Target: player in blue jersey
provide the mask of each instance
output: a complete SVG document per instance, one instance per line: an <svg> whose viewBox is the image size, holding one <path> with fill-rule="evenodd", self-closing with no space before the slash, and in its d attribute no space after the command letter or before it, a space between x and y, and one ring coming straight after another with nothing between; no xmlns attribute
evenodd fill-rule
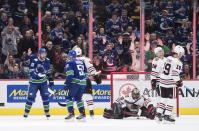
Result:
<svg viewBox="0 0 199 131"><path fill-rule="evenodd" d="M47 118L51 117L50 116L49 111L49 97L48 86L48 82L47 82L49 79L49 85L51 88L54 84L53 78L52 77L52 73L50 67L50 60L47 58L46 57L47 54L45 49L44 48L40 48L38 52L38 57L34 58L31 62L29 70L29 81L30 85L29 85L27 101L25 106L25 110L24 117L27 118L33 103L35 100L36 95L39 89L43 103L44 109L44 111Z"/></svg>
<svg viewBox="0 0 199 131"><path fill-rule="evenodd" d="M66 74L65 89L66 89L68 93L66 97L66 105L68 109L69 115L64 119L68 120L71 119L75 117L74 113L73 102L75 101L77 105L78 109L80 113L80 117L79 115L76 119L82 119L86 117L85 113L84 102L83 103L82 98L86 85L86 81L87 77L86 76L87 70L83 61L78 59L76 59L76 53L74 50L70 50L72 51L69 51L68 56L70 60L67 62L66 63Z"/></svg>

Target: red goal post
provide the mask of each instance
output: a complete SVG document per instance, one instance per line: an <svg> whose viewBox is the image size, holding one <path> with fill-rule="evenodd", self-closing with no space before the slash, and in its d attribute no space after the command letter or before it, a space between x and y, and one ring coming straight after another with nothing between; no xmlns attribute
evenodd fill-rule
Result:
<svg viewBox="0 0 199 131"><path fill-rule="evenodd" d="M154 104L156 107L156 105L158 101L158 96L156 92L152 90L151 89L150 76L150 72L112 72L110 77L111 83L111 104L119 97L123 95L127 94L131 92L132 88L136 87L142 92L140 93L150 98ZM179 115L179 96L177 91L175 90L174 89L175 94L174 97L176 98L174 108L174 115L175 113L178 117Z"/></svg>

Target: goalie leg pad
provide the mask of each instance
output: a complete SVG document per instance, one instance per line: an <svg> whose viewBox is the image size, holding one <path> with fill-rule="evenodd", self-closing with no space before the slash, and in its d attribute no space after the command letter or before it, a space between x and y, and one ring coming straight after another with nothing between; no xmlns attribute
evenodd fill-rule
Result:
<svg viewBox="0 0 199 131"><path fill-rule="evenodd" d="M156 109L153 105L149 105L147 109L145 110L146 116L146 117L150 119L154 119L156 114Z"/></svg>
<svg viewBox="0 0 199 131"><path fill-rule="evenodd" d="M120 105L121 104L115 103L114 102L111 106L111 107L113 111L113 118L116 119L122 119L123 117L122 109Z"/></svg>

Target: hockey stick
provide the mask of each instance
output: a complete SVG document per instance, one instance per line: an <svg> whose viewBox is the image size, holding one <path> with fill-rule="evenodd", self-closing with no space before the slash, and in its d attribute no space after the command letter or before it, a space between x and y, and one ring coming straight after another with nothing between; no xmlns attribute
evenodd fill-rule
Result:
<svg viewBox="0 0 199 131"><path fill-rule="evenodd" d="M181 86L184 88L192 92L197 93L199 92L194 91L194 89L190 87L188 87L184 85L185 86Z"/></svg>
<svg viewBox="0 0 199 131"><path fill-rule="evenodd" d="M58 91L54 92L52 89L48 88L48 92L52 95L56 95L57 94L64 90L65 89L62 89ZM58 104L59 105L63 107L67 107L65 106L67 105L60 102L57 102ZM57 100L58 100L58 99L57 98Z"/></svg>

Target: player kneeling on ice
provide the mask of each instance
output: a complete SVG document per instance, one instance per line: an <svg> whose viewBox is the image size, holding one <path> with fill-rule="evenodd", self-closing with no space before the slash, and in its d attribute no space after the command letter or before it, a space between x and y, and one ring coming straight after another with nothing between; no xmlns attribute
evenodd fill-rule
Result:
<svg viewBox="0 0 199 131"><path fill-rule="evenodd" d="M74 50L70 50L72 51L69 51L68 56L70 60L67 62L66 63L66 73L65 90L67 91L66 100L66 105L68 109L69 115L64 119L68 120L74 118L74 112L73 101L75 101L77 105L78 109L80 113L80 117L79 115L76 119L82 119L86 117L85 113L84 102L83 103L82 98L86 85L86 75L87 71L84 63L82 60L76 59L76 53Z"/></svg>
<svg viewBox="0 0 199 131"><path fill-rule="evenodd" d="M49 80L49 85L51 88L54 84L53 77L52 79L52 74L50 68L50 60L47 58L46 57L47 54L45 49L44 48L40 48L38 52L38 57L37 57L34 59L32 61L30 65L29 75L30 79L29 83L30 83L28 91L28 95L27 100L25 107L25 110L24 117L27 118L33 103L35 100L36 95L38 90L40 91L41 97L43 102L44 110L46 117L48 118L50 117L49 110L49 96L47 80Z"/></svg>
<svg viewBox="0 0 199 131"><path fill-rule="evenodd" d="M182 63L180 60L180 59L184 54L184 48L178 45L174 48L174 52L173 56L168 56L164 64L163 71L160 76L160 81L159 85L160 89L160 101L157 108L157 112L156 117L158 121L162 121L163 120L171 122L175 122L175 120L173 117L173 113L172 113L174 105L174 88L183 86L182 85L182 81L180 78L180 74L182 70Z"/></svg>
<svg viewBox="0 0 199 131"><path fill-rule="evenodd" d="M153 105L151 101L140 94L140 92L138 88L134 88L131 93L127 96L123 96L119 98L111 105L111 109L105 109L104 111L104 115L102 115L106 118L113 119L121 119L125 117L137 117L141 116L146 117L150 119L154 119L156 113L156 109Z"/></svg>

